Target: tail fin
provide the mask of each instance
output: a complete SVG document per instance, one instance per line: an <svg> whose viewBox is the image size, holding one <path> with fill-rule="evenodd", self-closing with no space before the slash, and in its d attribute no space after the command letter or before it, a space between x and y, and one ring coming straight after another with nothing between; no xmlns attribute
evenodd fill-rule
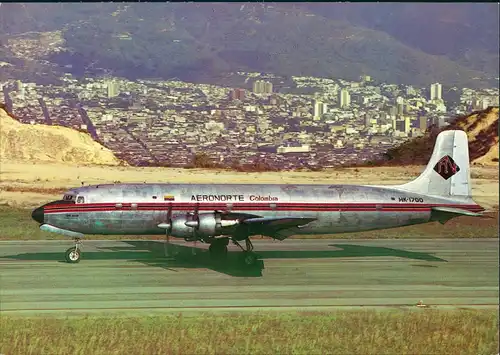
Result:
<svg viewBox="0 0 500 355"><path fill-rule="evenodd" d="M469 152L467 135L464 131L458 130L448 130L440 133L437 137L432 155L428 164L423 173L416 179L406 184L398 186L398 188L417 193L431 195L464 199L471 199L472 195L470 180Z"/></svg>

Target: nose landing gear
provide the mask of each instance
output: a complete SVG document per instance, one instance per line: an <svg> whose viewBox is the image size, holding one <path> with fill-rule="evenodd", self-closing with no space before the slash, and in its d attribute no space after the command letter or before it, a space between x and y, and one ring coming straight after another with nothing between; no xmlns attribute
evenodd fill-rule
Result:
<svg viewBox="0 0 500 355"><path fill-rule="evenodd" d="M66 250L65 257L66 261L69 263L77 263L80 261L81 257L81 249L83 244L81 240L79 238L75 238L75 247L72 247Z"/></svg>

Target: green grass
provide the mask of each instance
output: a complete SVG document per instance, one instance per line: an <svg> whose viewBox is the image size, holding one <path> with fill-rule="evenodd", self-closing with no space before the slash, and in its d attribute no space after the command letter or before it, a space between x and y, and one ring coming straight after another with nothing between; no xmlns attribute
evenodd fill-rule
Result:
<svg viewBox="0 0 500 355"><path fill-rule="evenodd" d="M298 238L335 239L378 239L411 238L498 238L498 213L494 213L493 218L461 217L454 219L443 225L436 222L419 225L383 230L354 233L348 233L331 235L309 236L298 236ZM31 210L2 206L0 206L0 240L39 240L46 239L65 240L67 237L51 233L43 232L39 229L37 223L31 219ZM154 239L156 236L135 236L135 235L123 236L87 235L86 239L100 239L107 240L130 239ZM159 236L155 238L163 238L163 236Z"/></svg>
<svg viewBox="0 0 500 355"><path fill-rule="evenodd" d="M106 354L271 354L434 354L489 355L498 353L498 312L494 310L419 310L415 311L342 311L327 313L281 313L217 315L205 314L193 317L180 315L172 315L149 317L95 317L58 319L54 318L32 318L3 316L1 321L0 352L4 354L52 354Z"/></svg>

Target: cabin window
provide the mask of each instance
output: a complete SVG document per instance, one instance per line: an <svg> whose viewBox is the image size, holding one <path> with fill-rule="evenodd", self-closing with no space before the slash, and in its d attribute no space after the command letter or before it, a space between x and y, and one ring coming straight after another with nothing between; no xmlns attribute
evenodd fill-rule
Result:
<svg viewBox="0 0 500 355"><path fill-rule="evenodd" d="M152 196L153 199L157 199L157 196Z"/></svg>
<svg viewBox="0 0 500 355"><path fill-rule="evenodd" d="M77 199L77 201L75 202L80 203L84 203L84 197L82 196L78 196Z"/></svg>

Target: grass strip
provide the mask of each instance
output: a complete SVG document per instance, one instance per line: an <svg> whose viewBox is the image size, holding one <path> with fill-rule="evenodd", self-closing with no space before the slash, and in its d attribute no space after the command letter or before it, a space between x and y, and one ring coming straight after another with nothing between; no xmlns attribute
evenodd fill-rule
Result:
<svg viewBox="0 0 500 355"><path fill-rule="evenodd" d="M147 317L108 317L34 318L3 316L1 320L0 352L8 355L21 354L94 354L301 354L454 354L492 355L498 353L498 310L432 310L400 311L339 311L324 313L260 313L224 315L204 314L195 316L171 315Z"/></svg>

